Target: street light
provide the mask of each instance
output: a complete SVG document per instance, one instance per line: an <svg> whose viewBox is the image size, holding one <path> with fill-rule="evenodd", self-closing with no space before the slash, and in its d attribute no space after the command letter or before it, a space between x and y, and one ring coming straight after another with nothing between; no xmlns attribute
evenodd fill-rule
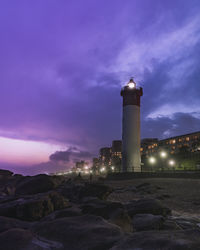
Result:
<svg viewBox="0 0 200 250"><path fill-rule="evenodd" d="M154 157L150 157L149 160L150 163L153 164L157 161L156 160Z"/></svg>
<svg viewBox="0 0 200 250"><path fill-rule="evenodd" d="M105 171L105 167L102 167L100 170L100 172L104 172Z"/></svg>
<svg viewBox="0 0 200 250"><path fill-rule="evenodd" d="M113 166L111 168L114 172L115 167Z"/></svg>
<svg viewBox="0 0 200 250"><path fill-rule="evenodd" d="M174 160L170 160L169 163L170 166L174 166L175 165L175 161Z"/></svg>
<svg viewBox="0 0 200 250"><path fill-rule="evenodd" d="M161 153L160 151L160 155L162 158L166 158L167 154L166 152L162 151Z"/></svg>

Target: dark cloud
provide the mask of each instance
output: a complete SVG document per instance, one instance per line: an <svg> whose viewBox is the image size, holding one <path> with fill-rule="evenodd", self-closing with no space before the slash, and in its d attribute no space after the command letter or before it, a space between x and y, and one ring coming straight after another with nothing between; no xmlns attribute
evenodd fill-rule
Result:
<svg viewBox="0 0 200 250"><path fill-rule="evenodd" d="M200 131L200 118L196 118L192 114L182 113L175 113L172 118L166 117L159 117L155 119L149 119L151 118L142 121L143 138L150 137L165 138L179 135L184 134Z"/></svg>
<svg viewBox="0 0 200 250"><path fill-rule="evenodd" d="M79 150L75 147L70 147L68 150L64 151L57 151L49 156L49 159L52 161L59 162L63 162L67 163L72 162L89 159L93 156L92 154L86 151L81 151Z"/></svg>

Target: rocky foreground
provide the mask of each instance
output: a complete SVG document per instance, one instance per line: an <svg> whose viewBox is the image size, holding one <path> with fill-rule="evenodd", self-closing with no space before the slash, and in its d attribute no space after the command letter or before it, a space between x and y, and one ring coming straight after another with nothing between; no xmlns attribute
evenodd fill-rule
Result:
<svg viewBox="0 0 200 250"><path fill-rule="evenodd" d="M151 250L164 249L189 249L196 250L200 249L200 221L196 220L172 216L171 210L163 204L161 198L157 199L140 195L159 188L159 186L153 187L146 183L138 185L128 185L125 189L104 184L99 181L90 183L79 178L71 179L60 176L37 175L32 177L28 176L14 175L10 172L5 170L0 170L0 248L3 250L38 250L45 249L94 250L108 250L153 249ZM125 195L127 192L135 194L136 199L129 200L125 202L118 202L112 200L119 195Z"/></svg>

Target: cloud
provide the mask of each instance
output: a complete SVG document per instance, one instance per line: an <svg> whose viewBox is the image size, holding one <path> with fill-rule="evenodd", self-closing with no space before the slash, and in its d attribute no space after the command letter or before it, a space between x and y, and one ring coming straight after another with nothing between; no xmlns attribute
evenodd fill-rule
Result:
<svg viewBox="0 0 200 250"><path fill-rule="evenodd" d="M92 154L86 151L81 151L79 150L75 147L70 147L68 150L64 151L57 151L49 156L49 158L51 161L58 162L62 162L67 163L72 162L89 159L93 156Z"/></svg>
<svg viewBox="0 0 200 250"><path fill-rule="evenodd" d="M152 119L154 118L147 118L144 120L142 122L143 138L147 137L151 137L164 138L171 137L179 135L184 134L195 132L200 130L200 118L198 118L191 114L178 112L180 113L174 113L172 117L166 116L162 116Z"/></svg>

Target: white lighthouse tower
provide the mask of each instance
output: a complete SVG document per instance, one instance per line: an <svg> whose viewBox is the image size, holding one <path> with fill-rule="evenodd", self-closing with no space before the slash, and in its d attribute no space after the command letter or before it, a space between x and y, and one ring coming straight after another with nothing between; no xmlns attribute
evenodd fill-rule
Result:
<svg viewBox="0 0 200 250"><path fill-rule="evenodd" d="M123 87L121 91L121 95L123 98L123 110L122 133L122 172L141 172L141 167L140 144L140 98L143 94L143 88L137 88L136 84L132 78L127 85Z"/></svg>

